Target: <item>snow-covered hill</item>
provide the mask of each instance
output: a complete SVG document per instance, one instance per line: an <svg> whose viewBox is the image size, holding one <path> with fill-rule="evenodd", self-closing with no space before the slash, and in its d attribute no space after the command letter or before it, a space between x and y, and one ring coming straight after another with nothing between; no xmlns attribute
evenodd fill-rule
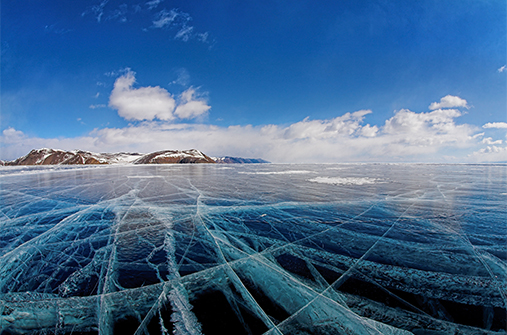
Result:
<svg viewBox="0 0 507 335"><path fill-rule="evenodd" d="M29 165L74 165L107 164L173 164L198 163L269 163L261 159L248 159L228 156L219 158L211 158L200 151L195 149L185 150L167 150L155 152L147 154L133 153L96 153L79 150L67 151L56 149L43 148L41 149L34 149L24 156L12 161L0 161L0 165L10 166Z"/></svg>

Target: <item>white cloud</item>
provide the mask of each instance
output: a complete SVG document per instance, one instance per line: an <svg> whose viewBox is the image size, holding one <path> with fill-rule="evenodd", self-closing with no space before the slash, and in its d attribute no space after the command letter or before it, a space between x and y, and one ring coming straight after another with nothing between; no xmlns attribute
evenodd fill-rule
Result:
<svg viewBox="0 0 507 335"><path fill-rule="evenodd" d="M364 136L364 132L368 133L371 137L373 131L375 132L376 127L371 127L370 125L362 126L360 124L366 115L372 112L369 110L361 110L353 113L348 113L330 120L310 120L307 118L302 121L293 124L284 129L283 136L286 139L304 139L331 138L343 135L360 135Z"/></svg>
<svg viewBox="0 0 507 335"><path fill-rule="evenodd" d="M236 126L222 127L204 124L174 124L165 122L147 121L121 128L108 128L98 129L83 138L63 139L45 139L21 138L16 145L19 147L19 156L26 154L32 147L55 147L65 149L81 149L99 152L131 151L146 152L167 149L179 149L196 148L211 156L220 156L225 155L263 158L273 162L333 162L356 161L446 161L441 152L445 150L463 149L469 152L480 149L480 139L474 136L474 127L467 125L455 125L454 120L460 113L449 111L436 111L429 113L417 113L406 110L399 111L380 128L363 123L365 116L372 112L367 109L325 120L312 120L308 119L286 126L271 125L257 126ZM187 90L182 98L195 102L194 92ZM462 156L462 160L468 157Z"/></svg>
<svg viewBox="0 0 507 335"><path fill-rule="evenodd" d="M149 86L147 87L134 88L135 78L135 72L129 69L125 69L125 74L116 79L113 90L110 96L109 106L118 110L118 114L127 120L141 121L146 120L150 121L156 119L166 121L171 121L177 117L183 119L189 119L199 117L207 113L211 107L204 98L198 97L196 91L192 86L181 94L178 100L178 105L170 93L166 90L158 86L154 87ZM103 107L103 105L91 105L90 108L98 108Z"/></svg>
<svg viewBox="0 0 507 335"><path fill-rule="evenodd" d="M163 28L171 25L176 19L180 14L179 12L174 9L170 10L172 11L168 11L165 9L161 10L156 16L156 18L153 22L153 27L156 28Z"/></svg>
<svg viewBox="0 0 507 335"><path fill-rule="evenodd" d="M197 32L193 26L189 24L192 19L189 13L183 12L176 8L169 10L164 8L153 14L152 26L141 29L146 32L150 29L164 29L175 32L174 39L186 42L193 39L206 44L210 44L208 32ZM120 4L116 9L112 9L111 6L106 6L110 0L104 0L98 4L89 7L81 14L83 17L90 14L100 23L101 21L108 20L124 23L131 21L126 17L132 18L144 12L149 12L156 9L164 0L149 0L143 4L148 8L144 10L140 3L130 6L124 3ZM46 26L46 32L68 32L63 30L57 30L52 26Z"/></svg>
<svg viewBox="0 0 507 335"><path fill-rule="evenodd" d="M456 132L461 133L462 129L454 124L454 118L461 116L460 111L453 109L440 109L425 113L416 113L406 109L403 109L396 112L394 116L386 121L382 129L383 133L395 135L402 135L406 141L416 142L420 141L435 140L444 134L448 134ZM464 133L469 133L466 130Z"/></svg>
<svg viewBox="0 0 507 335"><path fill-rule="evenodd" d="M377 126L371 126L368 124L367 124L360 129L359 133L361 136L368 137L374 137L377 135L378 131L379 130Z"/></svg>
<svg viewBox="0 0 507 335"><path fill-rule="evenodd" d="M104 0L100 2L100 4L92 6L81 14L81 16L84 16L88 14L88 13L92 13L97 21L98 22L100 23L103 15L104 15L104 8L108 2L110 0Z"/></svg>
<svg viewBox="0 0 507 335"><path fill-rule="evenodd" d="M52 33L60 35L63 35L68 33L72 31L71 29L63 28L59 28L57 24L53 24L51 25L46 25L44 29L45 33L49 33L48 34Z"/></svg>
<svg viewBox="0 0 507 335"><path fill-rule="evenodd" d="M507 122L492 122L488 123L487 122L484 126L483 124L483 128L492 128L507 129Z"/></svg>
<svg viewBox="0 0 507 335"><path fill-rule="evenodd" d="M132 88L135 81L135 73L128 68L125 74L116 79L113 90L110 97L109 106L118 110L118 114L122 117L128 120L152 120L156 118L160 120L170 120L174 119L173 112L176 104L174 99L168 91L158 86L152 88L151 86L138 88Z"/></svg>
<svg viewBox="0 0 507 335"><path fill-rule="evenodd" d="M197 39L202 42L206 43L208 41L209 33L207 32L203 33L198 33L197 35Z"/></svg>
<svg viewBox="0 0 507 335"><path fill-rule="evenodd" d="M128 11L128 7L127 4L120 4L118 8L111 12L111 14L106 18L109 20L117 20L120 22L127 22L127 18L126 16Z"/></svg>
<svg viewBox="0 0 507 335"><path fill-rule="evenodd" d="M193 35L192 33L194 29L192 26L187 26L185 25L179 30L175 36L175 39L180 39L184 41L185 42L189 41L190 39Z"/></svg>
<svg viewBox="0 0 507 335"><path fill-rule="evenodd" d="M432 110L445 108L449 108L460 107L469 108L469 107L466 100L456 96L448 95L442 98L441 98L440 102L434 102L430 104L429 109Z"/></svg>
<svg viewBox="0 0 507 335"><path fill-rule="evenodd" d="M177 84L183 86L188 86L190 82L190 76L188 72L185 68L178 68L180 69L176 69L175 71L177 75L177 79L171 82L171 84Z"/></svg>
<svg viewBox="0 0 507 335"><path fill-rule="evenodd" d="M8 160L12 160L25 155L33 149L36 148L49 148L69 150L80 149L92 151L94 148L96 152L100 152L95 144L98 139L92 135L73 138L46 138L30 137L26 135L21 131L11 128L7 128L0 136L0 143L2 144L0 152L2 156L0 159Z"/></svg>
<svg viewBox="0 0 507 335"><path fill-rule="evenodd" d="M110 9L111 6L107 6L110 8L108 10L104 9L109 2L109 0L102 0L99 4L88 7L88 9L84 11L81 15L83 17L89 14L93 15L99 24L102 20L115 20L119 22L127 22L127 15L129 11L128 9L128 5L124 3L119 5L116 9Z"/></svg>
<svg viewBox="0 0 507 335"><path fill-rule="evenodd" d="M196 32L194 27L188 23L192 21L192 17L187 13L180 11L177 9L171 9L170 11L163 9L155 15L155 18L152 22L151 28L168 29L175 30L176 32L174 39L180 40L187 42L192 39L195 39L199 41L204 43L208 43L209 33L207 32L202 33Z"/></svg>
<svg viewBox="0 0 507 335"><path fill-rule="evenodd" d="M104 104L93 104L88 107L91 109L104 108L107 106Z"/></svg>
<svg viewBox="0 0 507 335"><path fill-rule="evenodd" d="M152 0L145 3L145 5L149 8L147 9L151 10L157 7L163 0Z"/></svg>
<svg viewBox="0 0 507 335"><path fill-rule="evenodd" d="M503 142L504 141L500 140L492 141L494 140L490 137L486 138L485 138L480 142L483 144L491 145L502 144Z"/></svg>
<svg viewBox="0 0 507 335"><path fill-rule="evenodd" d="M211 108L204 99L195 99L196 91L191 87L181 94L180 99L180 103L176 109L175 114L180 118L185 119L194 118L200 116L204 114Z"/></svg>
<svg viewBox="0 0 507 335"><path fill-rule="evenodd" d="M10 127L2 131L2 142L7 144L16 143L17 143L22 140L25 136L23 132L21 131L15 130L14 128Z"/></svg>
<svg viewBox="0 0 507 335"><path fill-rule="evenodd" d="M501 73L507 70L507 65L503 65L505 66L500 67L497 71L500 73Z"/></svg>
<svg viewBox="0 0 507 335"><path fill-rule="evenodd" d="M504 147L492 145L474 152L469 156L470 161L477 162L507 162L507 147Z"/></svg>
<svg viewBox="0 0 507 335"><path fill-rule="evenodd" d="M205 99L199 96L191 86L178 97L179 106L169 92L159 87L148 87L134 88L135 74L129 68L116 81L110 99L110 106L117 108L120 115L128 119L141 121L122 128L107 128L97 129L82 137L45 139L30 137L12 128L5 129L0 137L2 159L13 159L25 154L34 148L47 147L70 150L80 149L98 152L152 152L157 150L196 148L212 156L225 156L258 157L274 162L314 162L318 163L366 161L381 162L452 162L506 161L507 150L503 141L484 136L484 132L480 133L481 128L466 124L459 124L455 121L462 115L457 109L438 109L428 112L419 113L404 109L397 111L381 126L366 124L365 119L372 111L361 110L328 119L312 120L308 118L290 125L235 126L223 127L215 125L194 123L190 124L163 122L177 118L192 118L204 115L211 109Z"/></svg>

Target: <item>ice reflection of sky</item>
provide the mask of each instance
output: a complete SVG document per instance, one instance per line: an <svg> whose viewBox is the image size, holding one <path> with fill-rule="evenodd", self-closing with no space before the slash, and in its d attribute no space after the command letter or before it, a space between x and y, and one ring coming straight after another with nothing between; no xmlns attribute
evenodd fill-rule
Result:
<svg viewBox="0 0 507 335"><path fill-rule="evenodd" d="M4 333L109 334L340 334L418 334L429 333L450 334L505 333L506 323L507 165L420 165L342 164L338 165L233 165L229 166L201 165L156 166L119 166L80 168L8 168L0 170L1 200L0 225L0 328Z"/></svg>

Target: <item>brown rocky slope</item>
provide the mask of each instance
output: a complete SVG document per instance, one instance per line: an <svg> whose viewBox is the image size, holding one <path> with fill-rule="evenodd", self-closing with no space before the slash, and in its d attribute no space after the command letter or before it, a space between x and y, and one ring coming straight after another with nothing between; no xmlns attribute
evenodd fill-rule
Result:
<svg viewBox="0 0 507 335"><path fill-rule="evenodd" d="M0 161L0 165L10 166L31 165L80 165L103 164L174 164L197 163L269 163L261 159L247 159L235 157L211 158L200 151L195 149L185 150L167 150L150 153L145 155L137 153L94 153L80 150L68 151L44 148L42 149L34 149L24 156L12 161Z"/></svg>

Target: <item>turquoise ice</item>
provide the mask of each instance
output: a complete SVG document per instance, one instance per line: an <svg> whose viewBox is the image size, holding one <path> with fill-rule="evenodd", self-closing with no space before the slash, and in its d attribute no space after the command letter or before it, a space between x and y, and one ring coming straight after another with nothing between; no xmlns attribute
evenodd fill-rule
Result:
<svg viewBox="0 0 507 335"><path fill-rule="evenodd" d="M486 165L350 164L309 165L257 164L251 165L175 165L87 167L7 167L0 170L0 334L399 334L505 334L507 281L507 164Z"/></svg>

